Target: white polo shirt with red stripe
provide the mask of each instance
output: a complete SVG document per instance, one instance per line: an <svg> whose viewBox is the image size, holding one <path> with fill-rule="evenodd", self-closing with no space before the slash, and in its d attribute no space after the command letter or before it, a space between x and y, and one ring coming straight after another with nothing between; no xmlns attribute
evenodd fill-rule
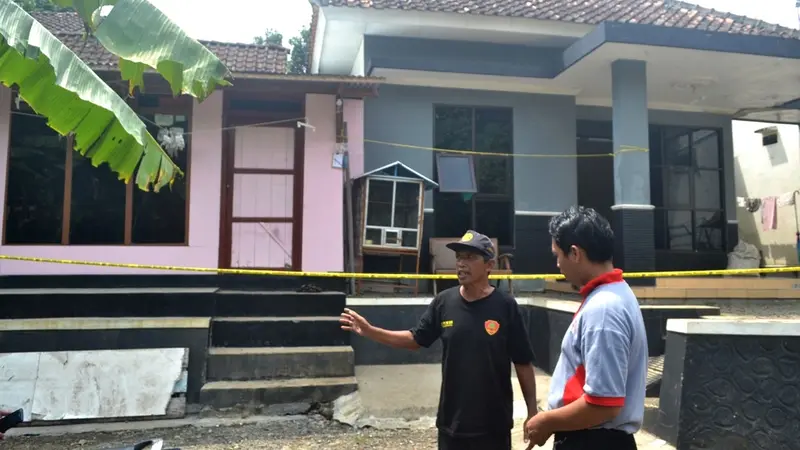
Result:
<svg viewBox="0 0 800 450"><path fill-rule="evenodd" d="M593 280L580 290L584 299L563 339L560 356L551 380L548 402L550 409L560 408L582 397L588 403L601 406L622 407L622 411L612 421L602 424L598 428L618 429L633 434L641 428L643 419L648 357L648 349L645 327L638 301L628 284L623 280L622 271L617 269Z"/></svg>

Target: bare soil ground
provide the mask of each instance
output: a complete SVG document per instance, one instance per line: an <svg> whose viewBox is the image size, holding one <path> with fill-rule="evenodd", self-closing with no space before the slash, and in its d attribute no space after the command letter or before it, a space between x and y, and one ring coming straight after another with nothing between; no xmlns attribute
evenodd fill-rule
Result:
<svg viewBox="0 0 800 450"><path fill-rule="evenodd" d="M11 436L0 444L3 450L64 450L68 449L97 450L119 447L154 438L165 439L165 448L179 448L183 450L329 450L393 449L402 450L427 450L436 448L436 429L416 430L386 430L366 429L358 430L329 421L319 416L308 416L266 423L201 428L192 426L164 429L72 434L59 436ZM25 432L36 433L35 428L28 428Z"/></svg>

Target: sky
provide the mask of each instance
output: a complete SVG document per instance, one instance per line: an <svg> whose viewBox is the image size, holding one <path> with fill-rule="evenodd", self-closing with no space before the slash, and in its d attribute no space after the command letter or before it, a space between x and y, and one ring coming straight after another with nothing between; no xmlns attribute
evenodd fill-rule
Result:
<svg viewBox="0 0 800 450"><path fill-rule="evenodd" d="M284 46L289 47L288 40L292 37L298 35L303 26L310 26L312 11L308 0L149 0L188 33L192 37L196 39L232 42L251 43L255 36L262 35L266 29L273 28L284 35Z"/></svg>
<svg viewBox="0 0 800 450"><path fill-rule="evenodd" d="M297 34L302 27L310 24L311 16L311 8L308 0L226 0L222 3L218 0L191 0L191 7L187 7L188 0L149 0L186 31L191 36L196 39L250 43L255 36L263 34L266 29L272 28L282 33L284 37L284 45L288 47L288 40ZM717 9L791 27L798 28L798 15L794 0L696 0L695 3L705 7Z"/></svg>

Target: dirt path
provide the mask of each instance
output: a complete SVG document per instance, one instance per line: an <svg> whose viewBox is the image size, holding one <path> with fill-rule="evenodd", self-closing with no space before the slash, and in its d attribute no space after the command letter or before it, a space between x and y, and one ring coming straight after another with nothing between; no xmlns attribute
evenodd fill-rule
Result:
<svg viewBox="0 0 800 450"><path fill-rule="evenodd" d="M204 428L189 426L178 428L113 432L86 433L56 436L11 436L0 445L5 450L63 450L67 449L98 450L122 446L153 438L163 438L167 448L178 447L182 450L281 450L285 449L310 450L352 450L371 449L426 450L436 448L436 434L434 429L418 430L377 430L371 429L357 430L331 422L319 416L311 416L266 423L250 424ZM33 427L25 432L36 432Z"/></svg>

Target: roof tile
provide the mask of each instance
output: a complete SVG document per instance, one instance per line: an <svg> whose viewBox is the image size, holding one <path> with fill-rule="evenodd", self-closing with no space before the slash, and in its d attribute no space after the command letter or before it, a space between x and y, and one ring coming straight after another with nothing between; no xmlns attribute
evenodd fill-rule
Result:
<svg viewBox="0 0 800 450"><path fill-rule="evenodd" d="M493 16L518 17L546 20L553 20L585 24L598 24L604 22L637 23L740 34L800 39L800 31L738 15L718 11L679 1L667 0L314 0L322 6L443 12Z"/></svg>
<svg viewBox="0 0 800 450"><path fill-rule="evenodd" d="M64 12L37 12L32 15L46 28L57 37L91 67L96 70L118 70L118 57L110 53L93 37L85 38L83 23L76 13ZM215 41L199 41L218 57L228 68L233 74L281 74L286 73L289 50L281 46L214 42Z"/></svg>

